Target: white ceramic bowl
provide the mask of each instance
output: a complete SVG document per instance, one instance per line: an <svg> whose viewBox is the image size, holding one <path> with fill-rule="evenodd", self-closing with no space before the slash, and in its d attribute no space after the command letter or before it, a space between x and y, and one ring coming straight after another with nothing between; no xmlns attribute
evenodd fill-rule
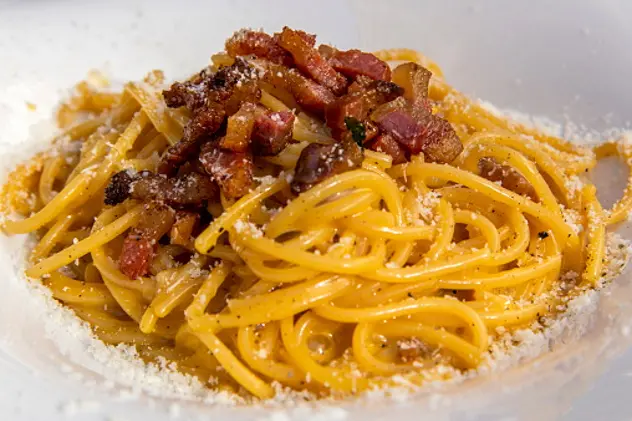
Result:
<svg viewBox="0 0 632 421"><path fill-rule="evenodd" d="M61 94L93 68L104 70L116 80L139 79L148 69L163 68L170 79L187 75L204 65L211 53L221 49L225 38L240 27L262 27L273 32L285 24L319 34L319 40L347 48L355 47L367 50L391 47L418 48L444 66L447 79L459 88L500 106L563 121L569 119L597 130L627 126L632 103L632 25L632 3L625 1L582 2L569 0L553 2L388 1L191 1L0 1L0 148L3 172L34 151L33 135L45 139L50 134L45 123ZM329 419L372 420L391 418L441 420L508 419L627 420L632 417L632 403L627 392L632 384L625 371L632 370L632 353L628 352L627 327L632 315L628 301L632 294L631 275L622 275L600 302L587 333L581 339L569 341L572 332L551 344L554 351L522 366L442 389L441 394L428 392L405 402L373 402L361 405L344 404L345 410L290 410L282 414L260 409L231 409L143 397L128 401L118 392L119 385L105 383L93 362L69 338L65 356L49 336L64 335L64 327L46 333L40 302L22 283L15 262L24 238L0 239L0 263L4 270L0 285L0 409L1 419L22 420L44 419L55 421L69 417L82 420L199 419ZM612 201L619 186L612 182L620 169L614 165L598 173L603 200ZM38 105L35 112L27 110L26 101Z"/></svg>

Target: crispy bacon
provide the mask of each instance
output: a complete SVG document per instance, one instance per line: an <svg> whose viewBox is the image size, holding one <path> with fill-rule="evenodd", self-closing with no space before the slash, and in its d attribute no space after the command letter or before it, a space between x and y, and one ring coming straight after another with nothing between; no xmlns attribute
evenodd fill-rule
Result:
<svg viewBox="0 0 632 421"><path fill-rule="evenodd" d="M381 130L389 134L412 154L423 152L427 161L431 162L448 163L453 161L461 152L463 148L462 144L449 122L438 116L431 114L425 115L421 121L415 121L407 111L395 109L378 117L377 123Z"/></svg>
<svg viewBox="0 0 632 421"><path fill-rule="evenodd" d="M379 59L373 54L360 51L356 49L345 51L336 50L330 57L329 62L334 69L349 77L356 77L360 75L368 77L377 80L391 81L391 71L387 63ZM332 54L328 50L327 54Z"/></svg>
<svg viewBox="0 0 632 421"><path fill-rule="evenodd" d="M393 158L392 163L394 165L403 163L407 161L405 149L389 134L383 133L378 136L374 141L370 143L368 147L372 150L390 155Z"/></svg>
<svg viewBox="0 0 632 421"><path fill-rule="evenodd" d="M374 84L374 80L366 76L359 75L352 83L348 86L347 93L348 94L356 92L363 92L369 89L372 84Z"/></svg>
<svg viewBox="0 0 632 421"><path fill-rule="evenodd" d="M293 113L288 111L282 111L280 112L267 112L260 115L256 118L252 135L253 151L256 155L275 155L285 148L286 144L291 140L294 121L295 117Z"/></svg>
<svg viewBox="0 0 632 421"><path fill-rule="evenodd" d="M384 132L389 134L412 153L417 154L422 151L421 135L422 129L420 125L404 110L394 110L383 115L376 121L380 129Z"/></svg>
<svg viewBox="0 0 632 421"><path fill-rule="evenodd" d="M429 84L432 73L423 67L415 63L410 62L399 65L393 72L393 81L404 89L404 98L408 101L413 118L420 120L432 113L432 108L428 96L428 92Z"/></svg>
<svg viewBox="0 0 632 421"><path fill-rule="evenodd" d="M255 115L256 105L251 102L244 102L236 113L229 117L227 125L226 134L220 141L220 146L224 149L228 149L237 152L244 152L248 149L255 122Z"/></svg>
<svg viewBox="0 0 632 421"><path fill-rule="evenodd" d="M166 177L160 174L155 175L148 172L142 172L140 178L131 184L131 197L135 199L146 200L154 200L163 202L175 207L199 206L210 200L217 199L218 190L216 185L207 175L193 172L177 177Z"/></svg>
<svg viewBox="0 0 632 421"><path fill-rule="evenodd" d="M175 222L174 222L170 232L170 240L171 244L175 244L190 248L192 245L193 236L199 225L200 217L199 213L187 211L177 211L175 217Z"/></svg>
<svg viewBox="0 0 632 421"><path fill-rule="evenodd" d="M359 121L363 121L369 113L369 107L363 92L356 92L342 96L334 101L325 108L325 117L327 125L334 131L341 133L346 130L345 119L351 117L356 119Z"/></svg>
<svg viewBox="0 0 632 421"><path fill-rule="evenodd" d="M412 62L408 62L400 65L394 69L392 77L393 82L396 83L404 89L404 97L410 101L415 102L428 97L428 88L432 73L422 66Z"/></svg>
<svg viewBox="0 0 632 421"><path fill-rule="evenodd" d="M379 129L375 123L369 120L364 120L363 124L365 128L365 136L362 142L363 146L371 142L379 133ZM343 137L348 136L348 133L343 133L339 138Z"/></svg>
<svg viewBox="0 0 632 421"><path fill-rule="evenodd" d="M403 96L399 96L393 100L382 104L377 107L371 112L370 117L372 121L376 122L382 119L382 117L391 112L396 111L403 111L407 114L410 114L410 103Z"/></svg>
<svg viewBox="0 0 632 421"><path fill-rule="evenodd" d="M200 110L195 114L184 128L183 139L188 143L192 143L205 135L214 133L219 128L223 121L226 113L220 104L211 104L211 105Z"/></svg>
<svg viewBox="0 0 632 421"><path fill-rule="evenodd" d="M233 65L221 67L217 72L212 74L208 83L207 100L221 103L229 98L233 94L233 90L237 87L256 78L256 75L253 71L253 69L247 61L241 58L235 58Z"/></svg>
<svg viewBox="0 0 632 421"><path fill-rule="evenodd" d="M360 146L391 155L394 164L405 162L411 154L423 153L428 162L450 163L462 150L462 145L451 124L433 113L427 96L431 73L420 65L409 63L399 66L392 72L387 64L372 54L356 50L341 51L326 45L315 48L315 35L285 27L273 36L253 30L243 30L236 33L226 42L226 50L235 62L214 72L208 67L188 81L175 83L162 94L168 107L187 107L191 116L183 132L183 138L165 152L158 167L158 173L120 173L115 175L106 189L105 203L116 204L129 197L147 201L155 201L180 209L203 205L207 200L217 200L218 191L231 200L248 193L253 184L254 156L278 155L291 140L295 114L288 111L272 112L259 105L263 88L291 109L298 108L324 119L337 143L329 145L314 144L304 148L296 164L292 190L301 192L331 176L360 166L363 154ZM188 242L190 235L179 235L190 230L192 216L176 223L173 233L176 242Z"/></svg>
<svg viewBox="0 0 632 421"><path fill-rule="evenodd" d="M337 51L337 49L329 45L324 44L320 44L322 45L319 45L318 50L319 53L324 59L329 60L334 56Z"/></svg>
<svg viewBox="0 0 632 421"><path fill-rule="evenodd" d="M176 174L178 178L182 178L191 173L197 173L201 175L207 176L206 172L204 168L198 159L190 159L179 167L177 174Z"/></svg>
<svg viewBox="0 0 632 421"><path fill-rule="evenodd" d="M207 68L205 68L190 80L183 82L176 82L171 85L170 89L163 91L163 95L166 105L171 108L178 108L184 106L190 110L194 110L204 106L206 99L206 93L212 80L212 72Z"/></svg>
<svg viewBox="0 0 632 421"><path fill-rule="evenodd" d="M315 47L316 39L316 35L307 33L307 32L300 30L292 30L295 34L302 38L303 41L310 47ZM274 37L278 44L278 42L280 35L281 34L275 34Z"/></svg>
<svg viewBox="0 0 632 421"><path fill-rule="evenodd" d="M226 41L225 46L226 52L232 57L251 55L266 59L278 64L292 65L293 61L290 54L278 45L275 39L271 36L263 32L244 29L235 33L233 36Z"/></svg>
<svg viewBox="0 0 632 421"><path fill-rule="evenodd" d="M203 104L202 98L191 88L194 86L188 86L187 83L176 82L171 85L170 89L163 91L163 97L167 106L171 108L176 108L184 106L188 108L196 108Z"/></svg>
<svg viewBox="0 0 632 421"><path fill-rule="evenodd" d="M474 301L476 298L476 290L470 289L465 289L463 290L458 290L450 291L451 294L461 301Z"/></svg>
<svg viewBox="0 0 632 421"><path fill-rule="evenodd" d="M346 79L331 66L310 43L306 41L305 36L285 26L281 33L275 35L279 45L291 54L298 69L307 74L317 82L331 90L334 94L339 95L343 93L347 85Z"/></svg>
<svg viewBox="0 0 632 421"><path fill-rule="evenodd" d="M359 167L362 163L363 155L361 149L352 140L345 138L341 142L329 145L317 144L313 143L304 148L300 155L296 165L295 174L292 183L292 190L298 193L307 190L322 181L334 175Z"/></svg>
<svg viewBox="0 0 632 421"><path fill-rule="evenodd" d="M219 129L223 122L225 115L224 109L216 103L208 108L203 108L193 116L184 129L183 138L178 142L168 148L161 158L157 171L161 174L171 175L176 171L178 166L185 162L188 158L197 152L199 148L199 141L208 134L212 134Z"/></svg>
<svg viewBox="0 0 632 421"><path fill-rule="evenodd" d="M179 166L198 150L199 143L204 138L212 135L221 127L226 115L237 111L241 102L247 100L251 102L257 101L260 94L258 87L250 82L254 70L243 60L237 59L233 65L224 67L214 74L207 71L202 72L191 81L183 83L175 83L169 90L162 92L169 107L186 106L193 114L191 119L184 128L183 138L176 144L171 146L163 156L158 168L158 173L172 175Z"/></svg>
<svg viewBox="0 0 632 421"><path fill-rule="evenodd" d="M331 91L325 87L307 78L294 69L290 69L286 67L261 60L256 60L254 65L264 72L263 80L271 85L275 88L286 92L292 96L300 106L307 111L318 115L322 115L326 106L334 101L335 97Z"/></svg>
<svg viewBox="0 0 632 421"><path fill-rule="evenodd" d="M249 152L245 153L240 153L221 149L218 143L211 141L203 145L201 149L200 161L212 179L218 183L222 191L227 198L239 198L248 192L252 186L254 166L252 156Z"/></svg>
<svg viewBox="0 0 632 421"><path fill-rule="evenodd" d="M232 89L230 97L223 103L226 115L230 116L237 113L243 103L247 102L255 104L258 103L261 96L261 90L258 81L250 80L252 81L247 81L236 84Z"/></svg>
<svg viewBox="0 0 632 421"><path fill-rule="evenodd" d="M176 108L184 106L193 113L200 108L206 107L211 103L222 103L229 99L238 85L240 86L253 78L253 70L250 66L247 61L237 58L231 66L226 66L213 73L210 69L206 68L192 78L191 80L183 82L176 82L167 90L163 91L163 95L166 105L171 108Z"/></svg>
<svg viewBox="0 0 632 421"><path fill-rule="evenodd" d="M169 231L174 222L174 218L175 212L168 206L155 202L151 202L145 205L143 214L137 226L131 229L125 238L123 244L121 254L119 258L119 270L131 279L136 279L147 274L149 270L149 266L153 258L158 245L160 238Z"/></svg>
<svg viewBox="0 0 632 421"><path fill-rule="evenodd" d="M207 175L193 172L174 177L168 177L162 174L154 174L148 171L133 174L128 171L121 171L113 176L105 191L105 203L111 205L118 204L129 198L145 201L157 201L175 207L183 207L198 206L217 198L218 188Z"/></svg>
<svg viewBox="0 0 632 421"><path fill-rule="evenodd" d="M212 104L208 107L203 108L194 114L190 121L185 125L183 133L183 140L185 143L192 144L202 137L214 133L221 125L225 116L225 112L223 108L220 104Z"/></svg>
<svg viewBox="0 0 632 421"><path fill-rule="evenodd" d="M294 96L299 104L307 111L312 112L318 115L322 115L326 106L335 100L335 98L331 91L325 87L311 80L304 77L294 70L290 70L288 79L290 91Z"/></svg>
<svg viewBox="0 0 632 421"><path fill-rule="evenodd" d="M333 131L335 136L337 137L346 130L345 118L352 117L360 121L366 121L369 114L380 105L393 100L402 94L402 89L392 82L378 81L364 82L361 80L352 84L353 88L351 92L339 98L330 104L325 109L325 116L327 124Z"/></svg>
<svg viewBox="0 0 632 421"><path fill-rule="evenodd" d="M127 170L123 170L113 175L105 189L104 196L104 203L107 205L116 205L123 202L130 197L131 183L136 180L137 175Z"/></svg>
<svg viewBox="0 0 632 421"><path fill-rule="evenodd" d="M537 195L534 188L522 174L512 167L507 165L503 165L499 163L492 157L484 157L479 160L478 166L481 177L485 178L493 182L500 182L501 186L518 194L529 197L533 200L537 200Z"/></svg>
<svg viewBox="0 0 632 421"><path fill-rule="evenodd" d="M463 148L462 142L448 121L434 114L428 114L425 119L421 122L423 129L421 136L422 142L421 148L427 161L431 162L446 163L452 162L462 152Z"/></svg>

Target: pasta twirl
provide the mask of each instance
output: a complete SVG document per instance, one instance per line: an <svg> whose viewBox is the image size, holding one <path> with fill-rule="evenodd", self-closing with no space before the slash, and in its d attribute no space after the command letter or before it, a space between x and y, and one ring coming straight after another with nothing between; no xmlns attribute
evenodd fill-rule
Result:
<svg viewBox="0 0 632 421"><path fill-rule="evenodd" d="M509 330L528 327L544 317L554 317L566 298L599 285L606 254L606 230L626 217L632 206L632 189L630 185L612 210L604 210L596 197L596 189L584 175L600 158L616 154L630 164L630 147L612 141L591 150L493 115L445 83L439 66L419 53L403 49L354 54L374 66L358 75L348 54L329 47L309 50L330 66L314 71L287 40L287 27L278 38L257 35L268 50L245 54L249 31L235 36L227 45L228 54L213 56L214 64L178 87L202 86L208 75L223 74L213 98L179 97L172 90L161 95L162 73L152 72L144 82L127 84L121 94L105 95L89 88L64 112L63 125L77 118L73 112L91 112L92 118L65 129L65 136L81 144L79 152L57 141L51 152L16 170L14 178L28 193L4 186L5 212L18 211L25 218L4 221L6 234L34 233L38 239L26 275L41 279L58 299L91 324L104 341L133 343L147 355L164 355L216 387L243 390L262 400L275 396L271 381L320 396L345 394L394 385L391 375L405 376L413 384L445 376L445 365L456 370L475 369L482 363L499 326ZM418 121L449 122L464 150L444 163L437 158L449 150L415 150L418 139L387 131L394 120L408 118L405 110ZM377 95L392 95L361 118L346 115L335 124L334 101L373 101ZM318 176L308 183L302 173L310 150L321 151ZM381 60L413 62L411 80L400 70L380 67ZM219 174L216 166L228 158L244 160L229 174ZM191 131L217 123L213 133L194 143ZM432 71L427 97L420 92L418 76ZM253 180L249 189L236 194L235 175ZM131 180L127 190L114 191L113 175ZM483 172L481 162L492 162L503 177ZM143 264L141 276L129 277L129 265ZM312 47L308 33L294 41ZM113 192L125 196L121 203L110 203ZM283 145L275 154L275 143L283 129ZM569 212L583 229L569 224ZM318 110L314 100L330 101ZM355 153L331 164L352 148ZM230 95L221 90L234 82Z"/></svg>

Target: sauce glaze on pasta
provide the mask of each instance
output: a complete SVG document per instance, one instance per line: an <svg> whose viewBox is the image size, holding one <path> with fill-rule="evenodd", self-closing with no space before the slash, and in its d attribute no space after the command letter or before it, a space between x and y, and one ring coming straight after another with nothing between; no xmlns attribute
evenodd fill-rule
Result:
<svg viewBox="0 0 632 421"><path fill-rule="evenodd" d="M277 155L258 158L255 188L243 196L206 203L212 221L202 219L198 234L190 244L172 244L164 238L159 242L147 273L134 280L122 272L118 263L125 235L148 215L146 204L132 198L112 206L104 205L104 191L111 177L120 170L156 171L167 148L179 142L191 116L186 110L166 108L161 94L163 75L155 70L142 82L129 82L121 93L102 91L86 83L78 84L78 95L60 109L59 120L64 130L50 151L17 168L4 188L5 210L22 214L24 219L4 221L7 234L35 233L38 239L26 275L41 279L55 297L93 327L95 334L107 343L132 343L148 360L161 356L177 363L178 370L196 375L211 386L261 398L274 397L274 382L295 389L307 389L317 396L353 393L394 384L394 374L416 384L446 376L440 368L475 369L484 361L498 326L510 331L532 326L543 317L554 316L569 298L596 286L604 269L606 228L626 218L632 202L631 187L611 210L602 209L593 186L585 176L602 156L617 155L630 162L630 150L612 141L591 150L493 115L448 85L437 65L415 51L400 49L375 52L380 60L418 63L432 72L428 97L433 113L448 120L463 143L463 151L449 164L426 162L423 153L409 156L406 162L394 165L392 155L365 149L359 167L335 174L296 194L289 187L300 152L310 144L336 142L324 121L263 86L258 105L274 111L294 112L293 140ZM530 187L530 194L520 194L505 187L502 179L481 176L480 161L491 157L507 171L517 171ZM212 71L233 64L234 58L222 53L213 57Z"/></svg>

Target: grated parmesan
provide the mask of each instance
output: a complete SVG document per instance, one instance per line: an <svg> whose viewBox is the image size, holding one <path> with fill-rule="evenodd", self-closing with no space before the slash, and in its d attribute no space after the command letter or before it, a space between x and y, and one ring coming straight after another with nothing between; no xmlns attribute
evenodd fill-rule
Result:
<svg viewBox="0 0 632 421"><path fill-rule="evenodd" d="M158 399L170 398L186 401L199 401L207 404L230 406L245 404L245 400L237 395L210 390L195 377L178 372L176 365L162 360L152 364L143 362L134 348L126 345L106 345L95 337L87 324L76 317L74 313L53 299L49 290L38 283L18 279L30 291L33 298L32 307L41 311L48 336L56 343L62 353L72 361L87 356L90 360L89 368L103 376L104 381L99 385L108 390L118 388L120 400L137 400L143 395ZM549 350L557 339L569 331L574 331L576 336L581 335L587 329L589 316L597 307L599 295L598 291L589 291L566 303L565 312L559 317L533 329L522 329L511 334L502 327L495 328L499 339L492 342L491 351L485 364L475 372L462 374L446 366L440 366L435 369L455 382L464 380L474 375L499 371L536 357ZM272 412L264 419L272 421L282 421L301 418L308 414L310 420L344 420L348 414L346 409L334 406L326 401L319 403L317 409L301 401L310 396L304 392L295 392L276 384L277 396L270 402L265 402L266 407L278 405L294 409ZM601 287L622 271L631 252L630 244L615 234L609 234L607 240L608 263ZM368 390L358 398L358 402L367 402L377 398L406 401L415 387L403 376L394 376L393 381L399 383L402 388ZM60 410L69 416L100 410L99 401L70 401L60 406ZM420 215L432 209L438 202L439 197L430 193L419 199ZM572 210L567 209L563 212L565 221L578 233L585 229ZM431 411L449 403L449 399L440 394L434 393L429 397ZM250 230L261 235L261 231L253 224L239 220L234 225L236 231ZM61 371L82 382L82 375L69 364L63 363L60 367ZM168 409L172 417L180 417L181 405L173 402ZM580 274L568 272L561 277L565 280L574 281ZM566 187L581 188L581 180L572 179ZM630 326L623 326L620 330L623 335L630 335ZM14 161L3 156L3 160L10 166ZM16 273L22 273L21 268L16 268ZM24 153L31 155L32 148ZM308 372L307 382L312 380ZM28 249L33 245L27 242ZM25 262L22 255L20 263ZM42 148L49 145L42 143ZM152 398L151 405L156 405Z"/></svg>

